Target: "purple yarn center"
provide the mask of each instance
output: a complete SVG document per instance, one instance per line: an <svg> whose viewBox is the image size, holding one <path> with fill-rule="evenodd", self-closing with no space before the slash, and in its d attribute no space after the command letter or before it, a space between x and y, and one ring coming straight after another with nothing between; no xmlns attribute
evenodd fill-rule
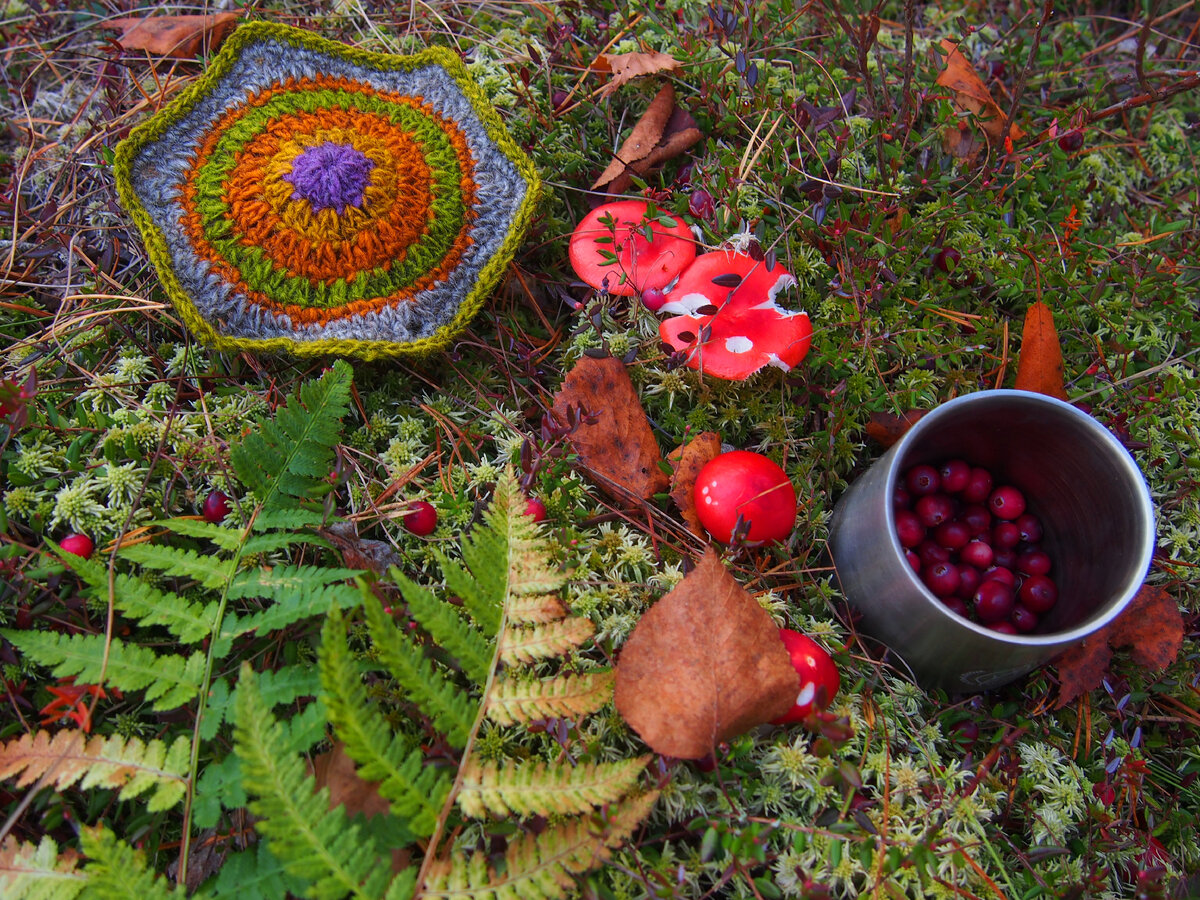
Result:
<svg viewBox="0 0 1200 900"><path fill-rule="evenodd" d="M335 209L341 216L347 207L361 207L374 162L352 146L327 141L304 151L294 159L291 172L282 176L295 187L291 200L308 200L316 212L326 209Z"/></svg>

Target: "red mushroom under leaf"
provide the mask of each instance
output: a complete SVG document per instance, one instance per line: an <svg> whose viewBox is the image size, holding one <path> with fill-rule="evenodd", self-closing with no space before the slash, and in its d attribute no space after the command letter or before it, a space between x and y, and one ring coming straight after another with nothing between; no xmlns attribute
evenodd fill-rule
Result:
<svg viewBox="0 0 1200 900"><path fill-rule="evenodd" d="M670 293L662 310L686 313L663 321L660 325L660 337L677 351L690 351L687 366L726 380L741 380L769 365L788 371L798 364L808 352L812 330L807 314L785 310L774 301L779 291L795 284L795 278L780 265L768 268L766 261L757 261L744 254L724 250L699 256Z"/></svg>
<svg viewBox="0 0 1200 900"><path fill-rule="evenodd" d="M569 245L569 259L576 274L585 282L595 288L605 288L614 295L633 296L648 288L660 289L671 283L695 259L695 244L691 231L683 221L642 200L629 200L610 203L598 207L582 220L572 234ZM653 239L647 240L647 227Z"/></svg>

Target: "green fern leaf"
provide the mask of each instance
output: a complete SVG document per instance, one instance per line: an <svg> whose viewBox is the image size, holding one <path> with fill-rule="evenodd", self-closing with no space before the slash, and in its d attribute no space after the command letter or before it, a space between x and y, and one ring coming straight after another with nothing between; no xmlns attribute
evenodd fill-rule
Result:
<svg viewBox="0 0 1200 900"><path fill-rule="evenodd" d="M281 565L270 569L260 568L238 573L231 582L228 594L231 599L246 599L272 601L271 605L259 611L225 623L221 635L229 639L257 630L260 634L278 630L303 619L325 614L331 608L348 609L358 605L361 596L358 587L343 582L362 573L351 569L325 569L312 566Z"/></svg>
<svg viewBox="0 0 1200 900"><path fill-rule="evenodd" d="M490 528L479 529L462 543L462 557L470 568L470 573L440 553L436 555L449 591L462 598L467 611L485 634L492 635L499 630L506 585L506 573L503 565L496 562L505 560L506 548L500 535Z"/></svg>
<svg viewBox="0 0 1200 900"><path fill-rule="evenodd" d="M506 629L501 639L500 652L501 660L506 664L527 663L542 659L560 656L579 646L593 635L595 630L593 623L585 617L571 617L557 621L527 627Z"/></svg>
<svg viewBox="0 0 1200 900"><path fill-rule="evenodd" d="M259 818L255 827L269 839L272 853L280 859L289 873L306 880L310 886L306 893L317 900L339 900L344 897L381 898L391 878L389 868L374 841L358 826L347 821L344 806L329 810L329 789L315 790L315 780L306 774L301 759L287 748L284 731L257 690L257 679L248 662L241 667L236 700L235 748L242 765L243 780L247 793L255 797L248 807Z"/></svg>
<svg viewBox="0 0 1200 900"><path fill-rule="evenodd" d="M398 873L391 883L385 896L385 900L410 900L414 895L416 886L417 870L413 868L408 868Z"/></svg>
<svg viewBox="0 0 1200 900"><path fill-rule="evenodd" d="M464 747L473 728L478 707L477 701L440 671L409 636L398 629L383 609L377 598L367 590L362 596L368 626L379 660L407 693L407 698L433 719L436 726L456 749Z"/></svg>
<svg viewBox="0 0 1200 900"><path fill-rule="evenodd" d="M144 567L163 572L173 576L192 579L208 590L220 590L229 582L235 571L235 562L190 549L150 543L132 545L121 549L120 556Z"/></svg>
<svg viewBox="0 0 1200 900"><path fill-rule="evenodd" d="M147 626L162 625L183 643L198 643L210 634L216 617L217 603L203 604L188 600L172 592L160 590L139 579L123 573L116 573L113 584L113 604L122 614ZM72 569L88 586L85 590L86 595L108 602L109 594L109 582L107 566L97 561L74 558L71 562Z"/></svg>
<svg viewBox="0 0 1200 900"><path fill-rule="evenodd" d="M217 874L202 887L201 894L209 900L284 900L291 895L302 895L305 887L303 882L287 873L281 862L271 853L267 841L260 841L255 848L231 854L226 858Z"/></svg>
<svg viewBox="0 0 1200 900"><path fill-rule="evenodd" d="M118 799L125 800L153 790L148 803L149 812L157 812L174 806L184 795L190 743L186 737L179 737L169 748L160 739L144 743L136 738L126 740L117 735L88 737L83 731L63 730L52 735L45 731L25 735L0 745L0 780L18 776L16 786L25 787L36 782L63 790L78 782L80 789L86 790L93 787L119 788Z"/></svg>
<svg viewBox="0 0 1200 900"><path fill-rule="evenodd" d="M588 812L594 807L615 802L633 788L651 756L644 756L607 763L580 764L573 766L563 763L548 764L544 762L507 764L501 767L491 762L481 766L474 759L465 764L457 802L466 815L481 819L491 813L497 816L572 815Z"/></svg>
<svg viewBox="0 0 1200 900"><path fill-rule="evenodd" d="M240 528L225 526L190 517L179 517L168 519L157 520L149 524L184 536L207 540L224 550L230 552L235 551L242 543L243 532Z"/></svg>
<svg viewBox="0 0 1200 900"><path fill-rule="evenodd" d="M280 531L298 532L319 527L325 523L326 516L323 510L296 508L261 509L253 519L252 527L255 532Z"/></svg>
<svg viewBox="0 0 1200 900"><path fill-rule="evenodd" d="M390 571L399 587L413 617L425 628L438 644L455 656L465 674L479 686L485 682L492 663L493 651L490 639L484 636L462 617L454 606L435 597L430 590L410 580L394 566Z"/></svg>
<svg viewBox="0 0 1200 900"><path fill-rule="evenodd" d="M509 725L529 722L536 719L568 717L577 719L601 708L612 698L614 675L610 669L580 674L567 674L541 679L516 678L511 677L498 680L494 685L488 699L487 714L496 724Z"/></svg>
<svg viewBox="0 0 1200 900"><path fill-rule="evenodd" d="M197 694L203 676L205 656L199 651L187 658L169 654L156 654L153 650L113 638L105 662L105 639L103 635L77 634L70 637L59 632L7 631L0 632L29 658L38 664L50 667L56 677L74 676L82 683L103 683L126 691L145 690L145 697L156 711L174 709L188 702Z"/></svg>
<svg viewBox="0 0 1200 900"><path fill-rule="evenodd" d="M264 701L272 708L280 704L293 702L300 698L317 696L320 691L320 680L317 672L305 665L291 665L276 671L259 672L257 687ZM223 677L214 681L210 692L200 733L202 739L211 740L232 708L233 696L236 691L231 691L228 683Z"/></svg>
<svg viewBox="0 0 1200 900"><path fill-rule="evenodd" d="M86 897L101 900L167 900L174 897L185 897L186 893L180 886L172 889L165 880L148 867L143 856L106 829L84 829L80 836L84 852L90 859L85 871L88 877Z"/></svg>
<svg viewBox="0 0 1200 900"><path fill-rule="evenodd" d="M352 661L346 641L345 624L340 613L335 610L330 612L324 628L319 663L324 699L330 721L346 752L359 765L358 775L366 781L378 783L378 793L389 801L393 813L400 818L414 836L424 838L431 834L450 787L450 777L443 771L425 766L423 752L402 734L391 734L387 723L375 707L370 705L358 672Z"/></svg>
<svg viewBox="0 0 1200 900"><path fill-rule="evenodd" d="M437 898L478 898L482 900L536 900L565 897L575 886L574 876L601 864L611 856L612 849L624 842L651 809L657 797L656 791L634 797L610 808L606 818L574 817L548 827L539 834L523 833L510 843L502 869L489 867L485 855L480 851L466 858L458 856L436 862L431 866L422 897L426 900Z"/></svg>
<svg viewBox="0 0 1200 900"><path fill-rule="evenodd" d="M303 384L296 395L276 412L274 419L265 422L230 450L231 463L239 478L254 492L264 511L304 506L303 502L323 496L331 487L328 477L333 464L333 448L340 434L341 420L348 410L352 369L346 362L340 360L320 379Z"/></svg>
<svg viewBox="0 0 1200 900"><path fill-rule="evenodd" d="M18 841L10 836L0 842L0 896L8 900L74 900L86 886L87 876L78 867L81 858L74 850L67 850L60 854L54 840L44 836L36 846Z"/></svg>

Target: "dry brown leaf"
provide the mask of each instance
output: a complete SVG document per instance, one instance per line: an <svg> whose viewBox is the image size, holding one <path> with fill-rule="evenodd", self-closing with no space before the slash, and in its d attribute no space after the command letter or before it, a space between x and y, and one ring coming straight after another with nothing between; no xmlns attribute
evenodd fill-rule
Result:
<svg viewBox="0 0 1200 900"><path fill-rule="evenodd" d="M616 669L614 700L619 713L654 751L670 757L696 759L711 753L716 744L785 714L794 703L797 677L776 626L767 613L722 565L719 557L710 547L693 571L644 615L621 650Z"/></svg>
<svg viewBox="0 0 1200 900"><path fill-rule="evenodd" d="M953 41L943 40L940 45L945 55L945 67L937 79L937 83L954 91L956 104L963 109L975 114L983 131L994 145L1002 145L1005 137L1004 126L1007 116L1000 108L975 70ZM1013 122L1007 136L1016 141L1025 133Z"/></svg>
<svg viewBox="0 0 1200 900"><path fill-rule="evenodd" d="M901 439L908 430L928 412L927 410L913 409L899 415L888 412L874 412L870 413L865 429L867 436L885 448L890 447Z"/></svg>
<svg viewBox="0 0 1200 900"><path fill-rule="evenodd" d="M1025 319L1015 384L1016 388L1046 395L1066 401L1068 397L1064 384L1064 365L1060 342L1055 326L1051 310L1041 301L1035 301L1028 310Z"/></svg>
<svg viewBox="0 0 1200 900"><path fill-rule="evenodd" d="M667 456L673 470L670 486L670 495L692 532L702 537L705 532L696 513L694 494L695 479L704 465L721 453L720 437L714 432L703 432L684 445L677 448Z"/></svg>
<svg viewBox="0 0 1200 900"><path fill-rule="evenodd" d="M1166 590L1159 586L1143 585L1131 603L1117 619L1082 643L1059 656L1055 661L1060 681L1060 689L1055 709L1060 709L1083 694L1101 686L1111 660L1113 649L1129 647L1133 662L1152 671L1160 671L1175 660L1182 645L1184 626L1178 603Z"/></svg>
<svg viewBox="0 0 1200 900"><path fill-rule="evenodd" d="M224 12L208 15L148 16L126 17L111 19L102 23L103 27L122 32L115 40L126 50L143 50L153 56L187 59L196 58L203 52L214 50L235 27L238 17L237 13Z"/></svg>
<svg viewBox="0 0 1200 900"><path fill-rule="evenodd" d="M335 741L331 750L314 757L308 769L314 777L318 790L326 786L329 790L329 806L331 810L343 805L349 817L360 813L369 818L386 813L390 810L390 803L378 793L377 786L359 777L353 760L345 753L344 746L340 741ZM392 849L392 868L396 873L407 867L411 861L411 852L403 848Z"/></svg>
<svg viewBox="0 0 1200 900"><path fill-rule="evenodd" d="M675 106L674 87L667 82L659 91L617 152L612 161L593 185L593 189L610 182L626 171L627 166L648 156L662 138Z"/></svg>
<svg viewBox="0 0 1200 900"><path fill-rule="evenodd" d="M677 71L681 63L668 54L655 52L634 52L622 54L600 54L592 68L595 71L611 73L612 79L601 89L600 96L605 98L634 78Z"/></svg>
<svg viewBox="0 0 1200 900"><path fill-rule="evenodd" d="M560 422L566 423L568 406L581 406L586 413L599 416L595 424L582 423L569 435L568 440L582 463L599 486L620 502L629 503L631 499L644 500L668 488L668 476L660 469L661 453L634 387L623 363L612 357L597 359L584 356L569 373L554 398L553 411Z"/></svg>

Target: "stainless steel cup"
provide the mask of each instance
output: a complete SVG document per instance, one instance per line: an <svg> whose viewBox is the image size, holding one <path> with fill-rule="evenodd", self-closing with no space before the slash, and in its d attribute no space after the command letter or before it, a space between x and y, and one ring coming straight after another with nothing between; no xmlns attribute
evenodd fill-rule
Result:
<svg viewBox="0 0 1200 900"><path fill-rule="evenodd" d="M1094 419L1069 404L1027 391L995 390L966 395L943 404L921 419L852 485L834 508L829 546L845 597L863 613L862 629L893 649L907 664L922 685L956 691L976 691L1009 683L1112 621L1132 599L1145 577L1154 547L1154 517L1148 489L1135 462L1117 440ZM927 590L907 562L895 532L892 496L903 473L918 463L937 463L957 457L990 470L999 484L1013 484L1024 492L1030 509L1044 524L1043 547L1051 557L1060 599L1034 633L1012 636L998 633L954 614Z"/></svg>

